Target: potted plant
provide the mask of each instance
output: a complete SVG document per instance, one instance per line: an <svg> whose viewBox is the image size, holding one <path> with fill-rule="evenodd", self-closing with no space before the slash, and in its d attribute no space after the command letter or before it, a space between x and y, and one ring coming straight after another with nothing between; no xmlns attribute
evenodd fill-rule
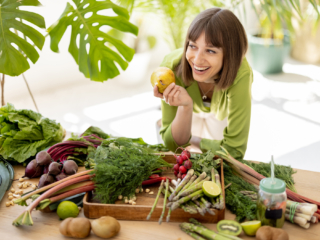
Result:
<svg viewBox="0 0 320 240"><path fill-rule="evenodd" d="M292 45L291 56L296 59L303 62L311 64L320 64L320 20L319 13L314 6L310 2L306 0L301 0L301 10L304 21L300 25L297 21L293 26L295 30L295 38ZM314 4L317 4L318 9L320 9L320 1L315 1Z"/></svg>
<svg viewBox="0 0 320 240"><path fill-rule="evenodd" d="M119 6L108 0L104 1L90 0L73 0L73 2L68 3L64 11L56 23L49 27L47 30L51 39L51 50L55 52L59 51L58 45L66 30L70 25L72 30L69 48L69 52L79 66L79 70L88 78L94 81L98 81L102 82L121 74L115 62L124 70L128 67L128 63L132 60L134 54L134 50L126 45L121 41L110 36L102 30L102 26L108 26L109 28L136 35L138 34L138 27L129 22L129 12L124 8ZM17 76L23 73L30 68L28 60L32 61L35 65L40 56L35 47L41 50L45 41L45 37L29 23L41 28L45 28L45 20L41 15L31 12L19 9L24 6L38 6L42 4L37 0L20 1L12 0L0 1L0 23L1 27L0 32L1 37L0 44L0 73L2 73L1 88L2 86L2 105L4 105L4 83L5 75L13 76ZM100 12L107 10L111 10L115 13L112 17ZM27 41L27 37L30 39L31 44ZM20 30L20 35L16 31Z"/></svg>
<svg viewBox="0 0 320 240"><path fill-rule="evenodd" d="M273 74L282 72L282 68L284 63L285 58L289 55L290 49L290 36L288 32L283 27L281 23L281 19L277 15L275 9L271 9L269 17L265 12L260 13L259 18L261 27L259 31L255 32L248 33L249 52L252 66L253 68L263 74Z"/></svg>
<svg viewBox="0 0 320 240"><path fill-rule="evenodd" d="M273 74L282 72L282 68L285 58L289 55L292 43L294 41L295 33L294 22L303 23L305 19L302 15L302 8L299 1L252 1L252 5L258 17L260 25L259 31L248 34L248 38L250 51L251 63L254 69L255 69L263 74ZM317 7L312 0L308 0L311 6L318 12Z"/></svg>

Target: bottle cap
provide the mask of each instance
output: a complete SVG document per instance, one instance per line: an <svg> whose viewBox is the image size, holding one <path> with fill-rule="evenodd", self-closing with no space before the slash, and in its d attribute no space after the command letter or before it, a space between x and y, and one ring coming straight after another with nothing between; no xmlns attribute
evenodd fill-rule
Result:
<svg viewBox="0 0 320 240"><path fill-rule="evenodd" d="M269 193L273 193L277 194L285 192L286 188L286 185L284 181L280 179L276 178L274 178L273 182L271 178L265 178L260 181L260 189L264 191Z"/></svg>

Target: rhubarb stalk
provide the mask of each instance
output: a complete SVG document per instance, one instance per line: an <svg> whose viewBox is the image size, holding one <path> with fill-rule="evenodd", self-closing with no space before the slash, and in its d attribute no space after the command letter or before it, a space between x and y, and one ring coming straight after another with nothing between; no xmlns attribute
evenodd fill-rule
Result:
<svg viewBox="0 0 320 240"><path fill-rule="evenodd" d="M63 193L47 199L42 200L36 208L41 210L44 209L52 203L56 202L65 198L69 197L85 192L91 191L96 187L92 184L90 185L82 186L69 191L67 191Z"/></svg>
<svg viewBox="0 0 320 240"><path fill-rule="evenodd" d="M18 226L23 225L27 225L31 226L33 225L33 221L31 215L32 210L37 207L40 202L50 196L57 191L75 183L87 180L92 177L89 175L84 175L86 176L82 176L75 178L68 180L70 181L60 183L60 181L58 181L59 184L53 187L41 195L37 198L26 208L24 212L13 221L13 225Z"/></svg>
<svg viewBox="0 0 320 240"><path fill-rule="evenodd" d="M53 183L49 185L43 187L39 189L33 191L25 195L18 199L14 200L14 203L23 206L28 206L26 202L26 200L30 198L32 195L36 194L41 193L62 183L66 182L70 180L81 176L86 175L94 171L92 170L88 170L86 171L80 172L65 178L59 181ZM89 175L88 175L88 176L92 177Z"/></svg>

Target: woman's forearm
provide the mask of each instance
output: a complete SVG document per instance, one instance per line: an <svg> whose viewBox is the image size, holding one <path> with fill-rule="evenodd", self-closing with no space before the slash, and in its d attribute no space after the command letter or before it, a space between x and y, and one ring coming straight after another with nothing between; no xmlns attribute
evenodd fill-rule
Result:
<svg viewBox="0 0 320 240"><path fill-rule="evenodd" d="M173 120L171 128L173 138L178 145L182 145L187 144L191 135L192 113L193 115L193 104L190 105L184 106L179 106L174 120Z"/></svg>

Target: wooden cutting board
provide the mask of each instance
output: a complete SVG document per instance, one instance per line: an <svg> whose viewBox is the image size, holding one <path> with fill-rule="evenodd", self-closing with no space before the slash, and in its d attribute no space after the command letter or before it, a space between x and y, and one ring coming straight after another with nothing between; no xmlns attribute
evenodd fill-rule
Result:
<svg viewBox="0 0 320 240"><path fill-rule="evenodd" d="M146 217L147 217L154 203L160 183L145 187L143 192L136 195L137 198L136 205L127 204L120 200L113 204L102 204L99 200L95 200L92 192L86 194L83 201L84 214L88 218L97 218L108 215L120 220L143 221L147 221ZM179 208L171 212L170 218L170 222L185 222L189 220L189 218L195 218L203 223L216 223L219 221L224 219L225 215L225 205L222 210L210 209L216 214L214 215L207 213L203 216L198 213L196 214L191 214ZM161 215L163 208L163 203L164 199L163 194L161 194L156 207L149 221L158 221ZM172 154L167 154L163 156L164 160L170 163L176 163L176 161ZM172 169L165 169L161 176L166 176L175 179ZM221 168L219 171L223 191L222 193L224 197L224 185L223 164L221 164ZM146 193L145 189L149 188L154 194ZM164 222L168 212L168 208L167 207L163 220Z"/></svg>

